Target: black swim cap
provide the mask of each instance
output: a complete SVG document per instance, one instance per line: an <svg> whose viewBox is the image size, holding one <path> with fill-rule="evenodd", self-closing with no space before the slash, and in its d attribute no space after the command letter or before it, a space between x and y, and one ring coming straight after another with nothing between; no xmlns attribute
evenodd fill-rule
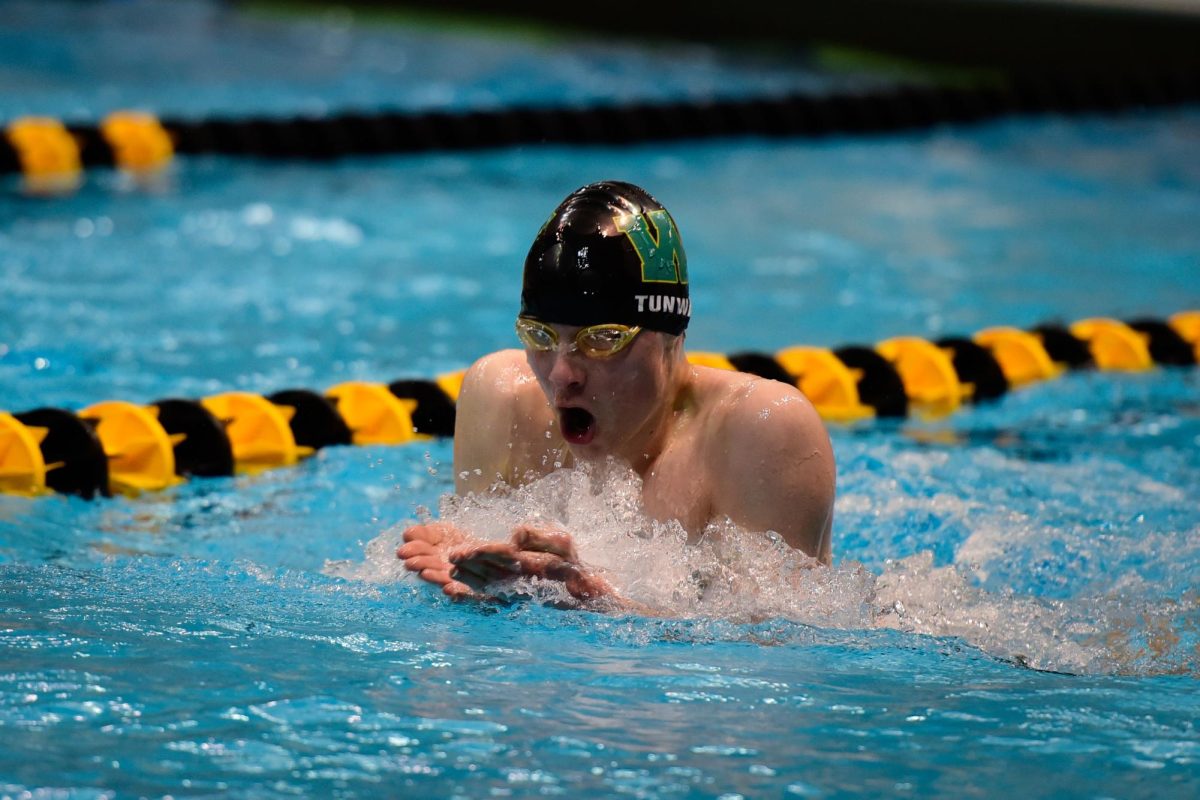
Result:
<svg viewBox="0 0 1200 800"><path fill-rule="evenodd" d="M526 258L520 314L547 323L582 326L606 323L618 323L680 335L689 323L690 311L686 257L676 225L664 207L643 189L629 183L605 181L586 185L569 195L540 230Z"/></svg>

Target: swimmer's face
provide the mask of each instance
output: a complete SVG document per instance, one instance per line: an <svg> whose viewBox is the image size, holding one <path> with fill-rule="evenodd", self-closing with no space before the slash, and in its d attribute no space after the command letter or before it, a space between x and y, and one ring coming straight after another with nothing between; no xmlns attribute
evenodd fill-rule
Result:
<svg viewBox="0 0 1200 800"><path fill-rule="evenodd" d="M678 337L645 330L621 351L608 358L589 358L572 345L579 327L551 324L558 336L558 347L544 351L526 350L527 360L555 414L561 434L576 455L587 458L616 455L636 464L646 445L662 434L673 395L671 391L672 371L679 352Z"/></svg>

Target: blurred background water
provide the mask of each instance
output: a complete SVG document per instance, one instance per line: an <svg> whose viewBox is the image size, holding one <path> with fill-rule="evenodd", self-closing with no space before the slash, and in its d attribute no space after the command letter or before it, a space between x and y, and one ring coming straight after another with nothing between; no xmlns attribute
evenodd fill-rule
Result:
<svg viewBox="0 0 1200 800"><path fill-rule="evenodd" d="M0 498L0 795L307 795L836 795L1193 796L1200 787L1196 702L1200 407L1195 369L1160 369L1145 374L1073 373L944 418L832 428L839 480L833 569L795 588L785 555L749 548L738 563L759 594L675 605L670 619L613 618L521 604L500 608L456 606L398 574L392 554L399 524L438 507L453 485L450 443L326 449L292 469L201 481L133 499ZM672 210L688 248L695 314L688 346L721 352L874 342L898 334L937 336L1091 316L1158 317L1197 306L1200 113L1188 107L1133 114L1021 118L899 135L602 147L546 147L354 159L319 165L211 157L182 159L151 185L101 169L70 197L30 198L11 180L0 198L0 409L187 396L435 376L512 343L520 264L533 233L564 194L591 180L616 177L645 185ZM649 47L625 40L520 38L438 27L371 26L344 12L292 19L215 3L11 3L0 17L0 118L33 112L91 121L123 105L169 114L311 113L348 107L448 108L814 91L887 82L887 76L830 71L809 60L695 44ZM663 533L631 558L575 476L482 508L442 510L499 522L567 499L586 552L630 585L698 557ZM630 483L614 479L611 496L629 496Z"/></svg>

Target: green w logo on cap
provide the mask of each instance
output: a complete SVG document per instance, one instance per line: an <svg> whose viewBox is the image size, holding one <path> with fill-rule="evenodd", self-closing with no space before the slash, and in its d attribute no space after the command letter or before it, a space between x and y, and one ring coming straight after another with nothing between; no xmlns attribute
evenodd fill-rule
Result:
<svg viewBox="0 0 1200 800"><path fill-rule="evenodd" d="M688 283L686 256L681 246L678 232L672 219L665 209L657 209L615 220L617 228L627 236L640 260L643 282L684 284Z"/></svg>

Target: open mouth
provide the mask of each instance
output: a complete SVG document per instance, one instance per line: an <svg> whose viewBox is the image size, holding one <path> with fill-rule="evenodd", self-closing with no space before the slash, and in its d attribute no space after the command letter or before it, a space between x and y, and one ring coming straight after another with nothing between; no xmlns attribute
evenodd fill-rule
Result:
<svg viewBox="0 0 1200 800"><path fill-rule="evenodd" d="M584 409L575 407L560 407L559 411L561 432L568 443L580 445L587 444L592 440L595 434L595 417L589 412Z"/></svg>

